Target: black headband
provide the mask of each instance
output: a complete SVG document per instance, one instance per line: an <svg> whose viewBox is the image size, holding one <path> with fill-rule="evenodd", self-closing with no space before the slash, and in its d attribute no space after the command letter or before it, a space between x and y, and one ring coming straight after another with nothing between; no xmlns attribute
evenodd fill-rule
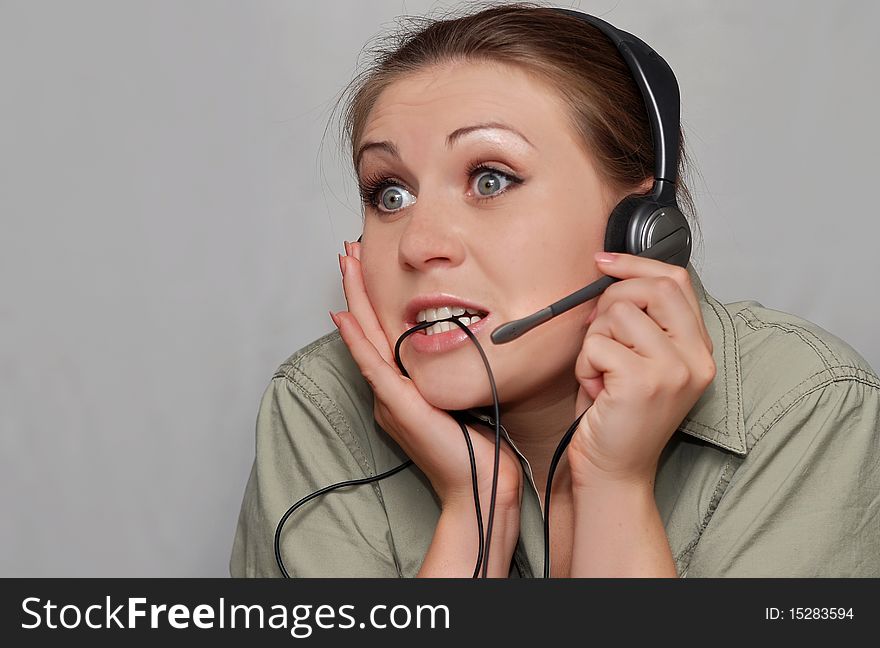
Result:
<svg viewBox="0 0 880 648"><path fill-rule="evenodd" d="M573 16L597 28L612 41L627 64L643 96L650 122L654 144L655 160L655 179L675 183L677 179L680 129L680 95L678 83L672 69L660 55L639 38L591 15L569 9L558 8L557 11Z"/></svg>

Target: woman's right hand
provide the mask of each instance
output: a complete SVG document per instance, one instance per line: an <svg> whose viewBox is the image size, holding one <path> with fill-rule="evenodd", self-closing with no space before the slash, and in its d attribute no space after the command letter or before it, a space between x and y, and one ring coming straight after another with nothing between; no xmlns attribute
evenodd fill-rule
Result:
<svg viewBox="0 0 880 648"><path fill-rule="evenodd" d="M418 390L414 382L399 371L395 362L392 348L381 326L366 292L360 261L360 243L346 243L346 256L340 255L340 266L348 309L331 316L359 369L372 388L374 396L374 417L381 427L389 434L428 477L445 510L449 508L473 510L473 485L469 455L460 425L451 415L427 402ZM466 426L473 445L484 525L488 516L495 452L495 434L487 428ZM515 454L502 438L495 508L519 512L522 484L522 468Z"/></svg>

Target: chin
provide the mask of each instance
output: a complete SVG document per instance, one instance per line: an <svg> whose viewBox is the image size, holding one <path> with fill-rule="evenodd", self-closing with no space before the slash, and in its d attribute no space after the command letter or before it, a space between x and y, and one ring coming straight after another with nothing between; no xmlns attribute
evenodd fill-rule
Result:
<svg viewBox="0 0 880 648"><path fill-rule="evenodd" d="M440 409L447 410L463 410L486 405L492 403L492 395L487 373L483 370L479 375L462 376L452 373L441 375L424 372L416 372L412 374L414 383L422 396L428 403Z"/></svg>

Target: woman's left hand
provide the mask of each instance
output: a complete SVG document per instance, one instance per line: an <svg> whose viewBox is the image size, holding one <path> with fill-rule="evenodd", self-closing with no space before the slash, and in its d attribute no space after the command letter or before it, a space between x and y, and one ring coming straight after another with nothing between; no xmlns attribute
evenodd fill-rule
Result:
<svg viewBox="0 0 880 648"><path fill-rule="evenodd" d="M675 430L714 378L716 369L712 354L712 344L686 269L651 259L625 254L611 254L612 261L601 261L601 253L596 255L597 265L603 273L622 279L604 290L587 321L589 325L576 366L576 376L580 384L576 415L588 407L568 447L567 455L574 485L601 481L653 483L660 454Z"/></svg>

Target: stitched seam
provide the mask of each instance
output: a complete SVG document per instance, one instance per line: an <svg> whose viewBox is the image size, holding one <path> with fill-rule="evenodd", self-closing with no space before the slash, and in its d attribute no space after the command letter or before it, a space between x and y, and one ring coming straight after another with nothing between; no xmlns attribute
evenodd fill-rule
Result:
<svg viewBox="0 0 880 648"><path fill-rule="evenodd" d="M349 436L361 455L360 459L363 463L367 476L375 476L376 472L371 467L366 457L366 453L359 443L343 413L336 407L332 400L299 365L300 361L332 342L330 337L299 357L297 363L287 365L295 372L303 377L325 401L330 404L337 416L336 418L344 425ZM331 427L349 451L357 463L359 459L337 429L328 413L323 407L290 372L280 372L279 377L283 377L297 387L300 392L308 398L323 415ZM391 523L381 490L380 485L376 482L371 483L372 489L384 511L388 527L389 541L393 561L399 577L403 577L402 569L399 559Z"/></svg>
<svg viewBox="0 0 880 648"><path fill-rule="evenodd" d="M694 420L687 420L687 425L681 425L678 429L686 433L697 434L700 429L694 429L694 425L697 428L704 428L711 431L720 432L711 426L707 426ZM743 452L740 448L735 447L731 444L724 443L716 438L710 438L698 435L697 438L729 451L739 453Z"/></svg>
<svg viewBox="0 0 880 648"><path fill-rule="evenodd" d="M682 565L681 573L687 572L694 549L699 542L703 533L710 522L720 502L730 483L732 476L737 468L733 468L733 462L742 460L734 456L730 456L726 461L720 477L713 492L706 512L704 515L697 533L691 541L675 558L676 565L683 560L686 555L688 557L687 564Z"/></svg>
<svg viewBox="0 0 880 648"><path fill-rule="evenodd" d="M726 333L722 322L721 321L722 341L722 355L723 373L726 378L727 372L727 344ZM724 436L730 436L721 430L715 427L708 425L686 418L685 421L714 432ZM729 398L727 386L725 385L723 390L725 395L725 413L722 421L726 421L729 403ZM712 308L720 322L721 319L718 311L712 303L707 300L707 302Z"/></svg>
<svg viewBox="0 0 880 648"><path fill-rule="evenodd" d="M297 365L291 366L297 374L307 381L315 391L321 396L322 402L318 402L300 382L296 377L290 376L289 380L298 386L324 415L331 427L355 459L357 463L362 464L366 472L366 476L372 476L376 473L371 469L365 453L352 432L351 428L343 413L336 407L331 398L316 384L313 379ZM345 438L336 427L331 416L324 408L324 403L328 403L332 409L336 419L343 425L352 443L357 448L360 458L356 455Z"/></svg>
<svg viewBox="0 0 880 648"><path fill-rule="evenodd" d="M752 436L751 431L764 425L763 420L788 397L793 393L799 390L805 385L816 380L820 376L827 374L831 377L822 384L825 385L838 381L851 380L875 387L880 389L880 381L876 380L872 375L868 373L861 367L850 365L840 365L831 369L821 370L804 379L781 396L758 418L747 436ZM857 375L834 375L834 371L848 369L855 371ZM812 389L805 393L812 393ZM797 402L799 397L792 402ZM761 439L759 437L755 443Z"/></svg>
<svg viewBox="0 0 880 648"><path fill-rule="evenodd" d="M861 367L853 365L837 365L837 366L818 371L803 380L797 385L793 387L776 401L758 420L767 414L772 408L780 403L787 396L823 374L829 374L833 375L833 372L838 369L850 369L859 373L856 375L848 375L834 376L839 379L851 379L880 388L880 381L871 379L870 375ZM864 378L859 374L864 374L868 378Z"/></svg>
<svg viewBox="0 0 880 648"><path fill-rule="evenodd" d="M713 310L721 325L722 345L722 355L723 373L727 377L729 362L727 355L728 341L727 333L722 315L719 309L720 304L707 293L705 301ZM743 427L741 416L742 409L741 394L740 386L741 382L739 362L734 356L734 370L736 377L736 401L737 407L736 416L737 430ZM730 435L714 427L689 419L685 419L687 425L683 425L680 429L687 429L690 424L713 431L725 437L729 437ZM733 452L742 453L741 447L734 447L728 443L723 443L716 439L705 439ZM724 387L725 401L725 413L722 421L728 421L730 391L726 383ZM746 440L740 436L739 441L742 446L746 445ZM730 317L725 308L724 312Z"/></svg>
<svg viewBox="0 0 880 648"><path fill-rule="evenodd" d="M722 355L724 367L724 374L726 379L728 369L727 346L727 334L719 312L715 305L711 302L707 301L715 312L721 324L723 353ZM726 422L728 417L729 407L729 390L727 389L727 385L724 385L725 403L725 413L722 421Z"/></svg>
<svg viewBox="0 0 880 648"><path fill-rule="evenodd" d="M747 308L737 314L749 327L756 331L762 328L769 327L776 328L786 333L792 333L798 337L813 350L823 363L826 368L830 369L831 365L828 360L827 356L821 352L815 344L810 341L807 337L819 342L833 359L836 364L840 364L840 361L821 338L801 327L794 324L786 323L785 325L774 322L767 322L758 317L754 312ZM760 322L760 326L757 326L744 315L743 312L748 312L754 320Z"/></svg>
<svg viewBox="0 0 880 648"><path fill-rule="evenodd" d="M294 380L290 373L284 367L288 367L295 370L301 362L327 345L333 342L332 334L322 341L313 343L315 345L292 360L288 359L277 369L273 377L287 377Z"/></svg>
<svg viewBox="0 0 880 648"><path fill-rule="evenodd" d="M766 435L772 427L796 406L800 402L809 395L828 386L833 383L842 382L852 382L864 384L872 387L880 389L880 385L875 382L852 376L833 376L816 385L794 399L773 418L766 426L760 436L756 438L752 448L755 448ZM774 403L758 420L754 427L756 428L761 424L761 420L771 412L775 407L781 403L785 396L783 396ZM791 389L786 395L791 394Z"/></svg>

